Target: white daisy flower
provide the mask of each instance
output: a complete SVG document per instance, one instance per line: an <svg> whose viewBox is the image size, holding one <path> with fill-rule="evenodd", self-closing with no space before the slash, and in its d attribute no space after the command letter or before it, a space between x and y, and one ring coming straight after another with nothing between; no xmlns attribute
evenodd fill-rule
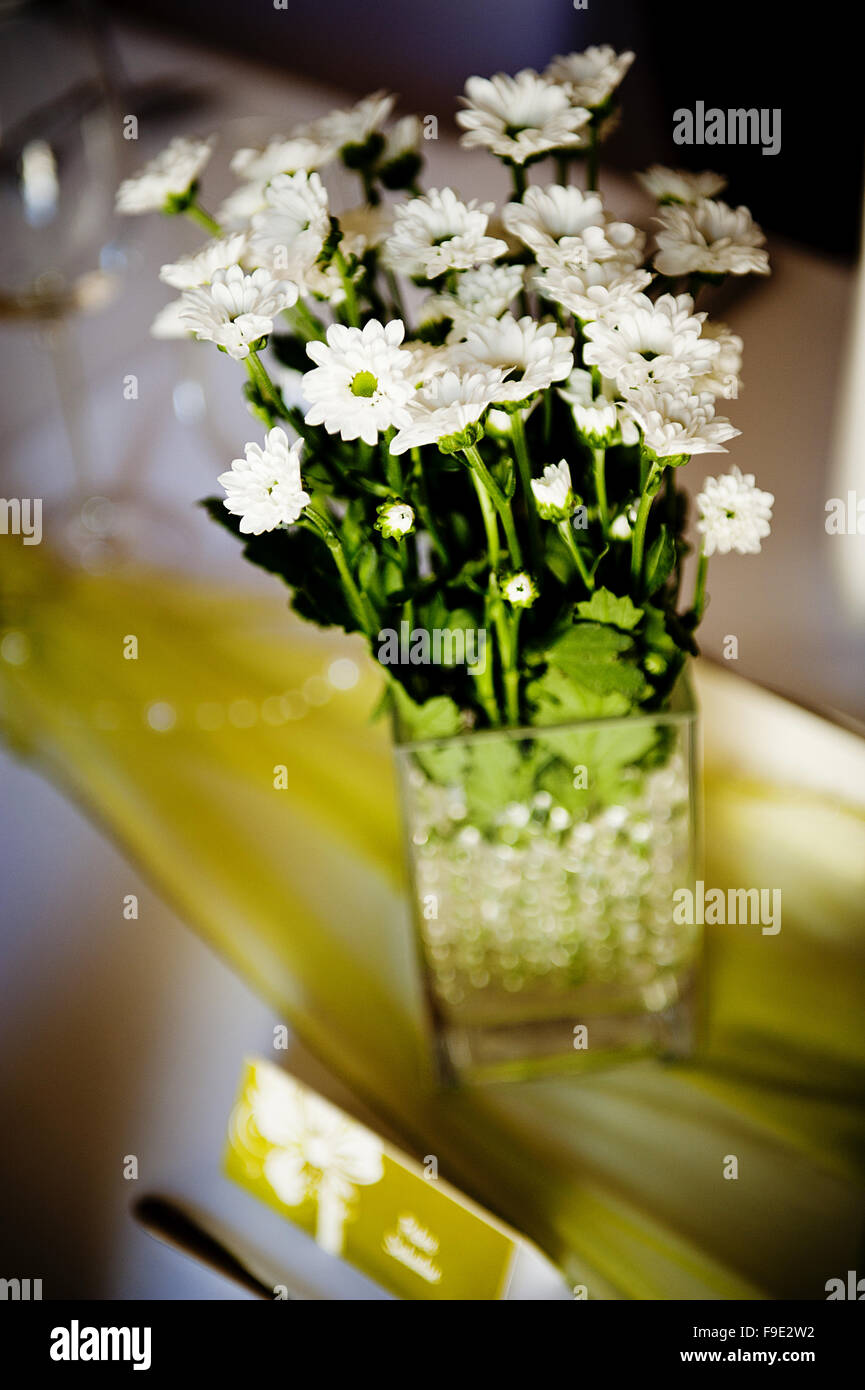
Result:
<svg viewBox="0 0 865 1390"><path fill-rule="evenodd" d="M639 437L631 420L622 421L616 401L614 384L602 378L601 393L596 398L591 372L576 368L569 376L565 386L558 388L558 394L570 405L575 423L580 433L592 447L608 447L617 439L622 422L626 425L622 442L635 443Z"/></svg>
<svg viewBox="0 0 865 1390"><path fill-rule="evenodd" d="M311 499L303 489L300 468L301 440L290 445L283 428L275 427L268 432L263 447L254 442L245 444L245 457L233 460L230 470L220 475L218 481L228 493L223 504L230 513L241 517L239 529L242 533L256 535L295 523Z"/></svg>
<svg viewBox="0 0 865 1390"><path fill-rule="evenodd" d="M230 162L231 170L239 177L250 182L260 181L265 183L279 174L291 174L318 170L335 158L337 151L335 144L316 134L304 132L288 136L274 136L263 149L243 148L236 151Z"/></svg>
<svg viewBox="0 0 865 1390"><path fill-rule="evenodd" d="M265 209L252 215L249 243L250 255L261 263L297 282L314 265L330 232L330 222L328 194L318 174L301 172L293 175L281 174L275 176L267 187Z"/></svg>
<svg viewBox="0 0 865 1390"><path fill-rule="evenodd" d="M381 90L366 97L350 108L333 111L304 127L304 132L332 144L341 154L348 148L366 146L373 135L380 135L382 127L390 115L396 100L394 96Z"/></svg>
<svg viewBox="0 0 865 1390"><path fill-rule="evenodd" d="M639 295L620 309L586 325L583 359L586 364L597 366L604 376L616 382L621 391L626 391L652 384L658 387L669 387L690 381L711 371L720 351L719 343L700 337L705 313L693 313L693 299L688 295L675 296L667 294L653 303L646 295Z"/></svg>
<svg viewBox="0 0 865 1390"><path fill-rule="evenodd" d="M419 149L422 132L420 120L413 114L399 119L385 134L385 142L376 170L378 176L387 189L410 189L414 185L423 161Z"/></svg>
<svg viewBox="0 0 865 1390"><path fill-rule="evenodd" d="M618 258L640 259L644 237L636 228L627 223L611 221L606 214L600 194L593 192L585 193L577 187L553 184L545 188L531 186L526 190L523 201L506 204L502 216L506 229L532 250L539 265L581 269L594 262Z"/></svg>
<svg viewBox="0 0 865 1390"><path fill-rule="evenodd" d="M509 313L498 319L489 319L470 326L463 341L453 348L454 360L470 370L488 367L505 369L509 374L498 401L503 404L513 404L524 401L534 394L567 377L573 367L574 340L568 335L559 333L553 323L539 323L528 315L517 320Z"/></svg>
<svg viewBox="0 0 865 1390"><path fill-rule="evenodd" d="M538 596L538 590L531 576L525 572L518 572L506 577L502 583L502 592L504 597L512 606L521 608L532 606Z"/></svg>
<svg viewBox="0 0 865 1390"><path fill-rule="evenodd" d="M182 296L169 302L157 313L150 327L150 335L161 340L170 340L188 338L192 337L192 329L183 316L186 310L186 306Z"/></svg>
<svg viewBox="0 0 865 1390"><path fill-rule="evenodd" d="M226 231L236 231L246 229L253 215L267 207L266 191L268 182L261 180L256 180L241 185L230 194L217 209L216 220Z"/></svg>
<svg viewBox="0 0 865 1390"><path fill-rule="evenodd" d="M741 554L760 553L762 540L770 534L774 495L756 488L754 474L743 475L735 465L729 474L717 478L707 477L696 500L699 516L697 527L703 538L703 548L707 556L717 553L726 554L733 550Z"/></svg>
<svg viewBox="0 0 865 1390"><path fill-rule="evenodd" d="M303 376L303 394L310 404L305 423L324 426L328 433L338 433L346 441L359 438L369 445L375 444L380 434L392 427L400 428L408 424L410 419L407 403L415 392L410 374L412 355L401 347L406 325L395 319L386 325L371 319L362 329L333 323L328 329L326 342L312 341L307 344L307 353L317 365Z"/></svg>
<svg viewBox="0 0 865 1390"><path fill-rule="evenodd" d="M626 311L629 306L642 299L642 292L652 281L651 271L634 269L632 262L617 260L592 263L582 272L552 267L536 274L531 279L532 288L544 298L561 305L583 323Z"/></svg>
<svg viewBox="0 0 865 1390"><path fill-rule="evenodd" d="M715 416L715 399L710 392L691 394L687 390L659 391L644 387L629 394L621 408L641 429L645 447L659 458L688 457L699 453L726 452L725 442L741 433L725 419Z"/></svg>
<svg viewBox="0 0 865 1390"><path fill-rule="evenodd" d="M165 283L175 288L183 290L206 284L211 280L214 271L227 268L242 261L246 247L246 234L235 233L223 238L212 240L199 250L173 263L163 264L158 277Z"/></svg>
<svg viewBox="0 0 865 1390"><path fill-rule="evenodd" d="M703 198L690 207L674 204L661 208L657 217L662 229L657 233L658 250L654 260L655 268L662 274L671 278L698 273L714 275L770 274L764 234L744 206L734 209L722 202Z"/></svg>
<svg viewBox="0 0 865 1390"><path fill-rule="evenodd" d="M594 109L607 103L621 82L635 58L635 54L629 50L618 55L610 45L591 46L584 51L554 58L544 74L551 80L566 86L571 100L575 105Z"/></svg>
<svg viewBox="0 0 865 1390"><path fill-rule="evenodd" d="M506 373L500 369L487 368L475 370L450 370L434 375L418 391L411 401L409 409L410 420L394 435L389 451L397 456L409 449L433 443L445 445L444 452L451 452L467 443L473 443L480 433L478 423L490 405L500 398Z"/></svg>
<svg viewBox="0 0 865 1390"><path fill-rule="evenodd" d="M131 215L164 210L171 199L185 197L211 158L215 137L204 140L175 137L165 149L134 175L121 183L116 195L116 212Z"/></svg>
<svg viewBox="0 0 865 1390"><path fill-rule="evenodd" d="M710 391L713 395L727 399L737 399L741 385L740 377L744 345L742 338L732 332L727 325L719 321L711 322L707 321L703 324L702 337L716 341L719 346L719 353L710 372L694 381L694 391Z"/></svg>
<svg viewBox="0 0 865 1390"><path fill-rule="evenodd" d="M514 76L499 74L489 79L474 76L468 79L463 100L467 109L458 113L456 119L465 132L460 141L466 147L485 147L499 157L517 165L523 165L538 159L555 150L579 147L585 144L585 129L590 119L589 110L573 104L565 88L548 80L529 68Z"/></svg>
<svg viewBox="0 0 865 1390"><path fill-rule="evenodd" d="M574 511L575 503L569 466L566 460L562 459L558 464L550 465L545 468L541 479L532 479L531 486L537 505L538 513L542 519L558 522L568 519Z"/></svg>
<svg viewBox="0 0 865 1390"><path fill-rule="evenodd" d="M411 506L403 502L390 502L377 507L377 518L375 526L385 538L399 539L414 531L414 512Z"/></svg>
<svg viewBox="0 0 865 1390"><path fill-rule="evenodd" d="M436 346L420 341L412 341L404 344L405 349L411 353L412 361L407 375L417 388L433 377L454 368L453 355L449 346Z"/></svg>
<svg viewBox="0 0 865 1390"><path fill-rule="evenodd" d="M381 245L390 233L393 225L393 213L391 208L383 204L376 206L362 204L342 211L337 215L342 236L341 247L344 255L360 258L368 251Z"/></svg>
<svg viewBox="0 0 865 1390"><path fill-rule="evenodd" d="M449 319L453 323L448 341L457 341L464 337L469 327L481 320L501 317L524 286L524 271L522 265L512 265L487 263L459 275L454 293L430 294L421 307L420 314L421 322L428 323Z"/></svg>
<svg viewBox="0 0 865 1390"><path fill-rule="evenodd" d="M272 332L274 315L297 302L298 292L295 284L276 279L265 267L246 275L239 264L214 272L209 285L188 289L183 296L183 317L199 339L212 341L224 348L236 361L248 357L251 344Z"/></svg>
<svg viewBox="0 0 865 1390"><path fill-rule="evenodd" d="M696 172L674 169L659 165L652 165L646 172L637 174L637 178L649 194L660 203L694 204L705 198L714 198L726 188L727 178L711 171Z"/></svg>
<svg viewBox="0 0 865 1390"><path fill-rule="evenodd" d="M494 204L463 203L451 188L432 189L425 195L396 206L394 213L394 230L385 242L385 256L390 266L409 275L435 278L450 270L465 270L481 262L494 260L508 250L503 241L486 235L489 214L493 211Z"/></svg>

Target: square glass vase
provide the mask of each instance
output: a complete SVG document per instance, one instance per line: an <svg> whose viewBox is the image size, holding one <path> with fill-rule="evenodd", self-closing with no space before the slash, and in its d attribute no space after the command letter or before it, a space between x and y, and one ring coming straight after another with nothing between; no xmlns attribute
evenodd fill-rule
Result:
<svg viewBox="0 0 865 1390"><path fill-rule="evenodd" d="M665 710L551 726L484 730L444 739L395 743L417 945L431 1021L437 1074L446 1083L527 1077L606 1064L645 1053L683 1058L693 1051L695 979L701 945L700 928L677 920L675 892L695 882L699 849L697 712L689 679L683 674Z"/></svg>

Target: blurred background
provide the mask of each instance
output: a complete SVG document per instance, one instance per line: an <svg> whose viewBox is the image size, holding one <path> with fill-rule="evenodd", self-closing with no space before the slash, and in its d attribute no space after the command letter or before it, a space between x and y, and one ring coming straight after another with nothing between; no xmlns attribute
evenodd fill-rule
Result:
<svg viewBox="0 0 865 1390"><path fill-rule="evenodd" d="M826 501L865 496L865 290L858 261L862 210L862 137L848 8L832 0L806 18L764 0L716 9L708 20L684 0L610 0L580 11L568 0L443 0L431 7L386 0L364 9L346 0L290 0L282 10L268 0L109 0L103 5L0 1L0 496L43 498L43 546L91 575L110 575L141 559L253 593L270 587L243 564L234 545L195 508L248 434L235 364L194 344L153 342L148 326L167 296L157 268L200 243L196 229L157 218L113 219L116 183L179 133L220 133L221 152L208 175L208 202L228 192L230 151L382 86L402 94L402 108L439 117L439 139L426 145L427 183L500 200L506 190L495 162L458 148L452 118L466 75L544 66L554 54L606 42L638 53L623 89L623 121L606 150L600 186L621 217L647 220L652 209L628 172L657 162L728 173L730 203L746 203L769 234L774 276L725 291L716 308L745 339L744 392L729 413L742 432L729 457L776 496L774 531L759 561L736 556L714 562L702 646L720 661L729 635L739 639L735 671L853 725L865 720L865 535L828 535ZM0 753L4 1130L0 1182L17 1197L0 1235L1 1269L44 1278L56 1297L231 1297L227 1285L151 1245L127 1220L128 1191L116 1180L122 1154L141 1153L163 1184L192 1185L218 1145L243 1050L268 1046L272 1014L171 912L75 806L6 749ZM673 112L701 101L709 106L781 109L782 150L772 158L753 146L681 148L672 143ZM146 922L121 923L115 904L134 891L147 903ZM0 662L27 659L0 608ZM0 534L0 603L6 562L20 570L20 537ZM719 460L693 462L686 482L693 493ZM122 140L123 117L137 117L138 140Z"/></svg>

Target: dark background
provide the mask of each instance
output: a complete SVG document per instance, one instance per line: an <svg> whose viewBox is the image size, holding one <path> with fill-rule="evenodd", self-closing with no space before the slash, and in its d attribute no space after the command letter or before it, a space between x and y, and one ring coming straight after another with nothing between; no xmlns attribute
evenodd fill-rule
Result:
<svg viewBox="0 0 865 1390"><path fill-rule="evenodd" d="M381 86L402 94L404 109L435 113L443 123L451 120L466 75L544 67L554 54L605 42L638 54L623 88L626 121L609 146L608 158L625 168L642 168L653 162L716 170L730 175L729 201L747 203L767 229L827 252L853 257L859 243L863 144L861 43L855 39L857 8L834 0L808 7L771 0L728 0L700 6L693 0L589 0L588 10L574 10L572 0L376 0L285 0L287 9L276 10L272 0L106 0L109 11L191 37L360 94ZM677 147L672 143L673 111L699 101L723 108L781 108L782 148L777 156L764 156L758 146Z"/></svg>

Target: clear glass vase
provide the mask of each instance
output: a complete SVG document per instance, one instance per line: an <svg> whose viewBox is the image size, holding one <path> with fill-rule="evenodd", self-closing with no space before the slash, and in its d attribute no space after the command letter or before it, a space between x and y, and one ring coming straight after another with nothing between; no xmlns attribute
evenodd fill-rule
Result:
<svg viewBox="0 0 865 1390"><path fill-rule="evenodd" d="M696 710L689 681L681 678L667 710L556 726L480 731L442 740L396 743L418 945L432 1021L438 1070L444 1080L508 1079L594 1065L645 1051L683 1057L692 1048L694 981L700 946L700 928L677 920L675 891L695 883L698 837Z"/></svg>

